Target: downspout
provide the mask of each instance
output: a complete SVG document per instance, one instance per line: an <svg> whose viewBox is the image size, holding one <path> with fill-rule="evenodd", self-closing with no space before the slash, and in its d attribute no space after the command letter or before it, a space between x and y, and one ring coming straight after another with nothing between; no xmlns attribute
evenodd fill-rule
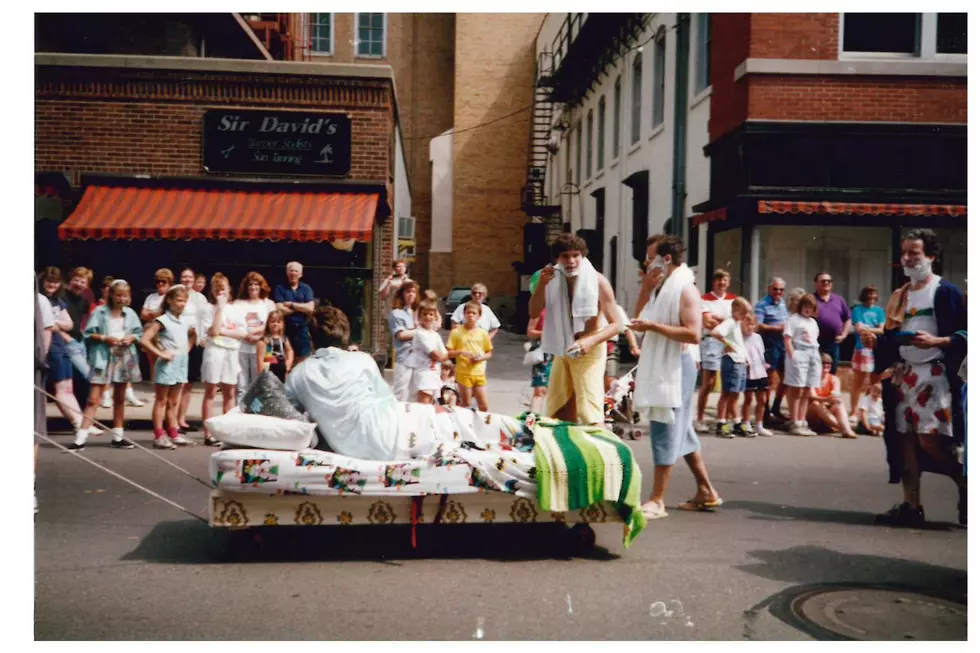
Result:
<svg viewBox="0 0 980 653"><path fill-rule="evenodd" d="M679 13L677 17L675 71L674 124L673 134L674 138L671 225L669 230L671 234L684 237L684 205L686 197L686 158L688 107L690 29L690 13Z"/></svg>

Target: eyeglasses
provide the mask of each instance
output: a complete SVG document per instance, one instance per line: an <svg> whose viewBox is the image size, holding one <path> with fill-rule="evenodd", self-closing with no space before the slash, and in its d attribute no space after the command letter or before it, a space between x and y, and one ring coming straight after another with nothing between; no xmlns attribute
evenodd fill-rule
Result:
<svg viewBox="0 0 980 653"><path fill-rule="evenodd" d="M821 279L817 281L819 282L817 283L828 284L832 283L832 279Z"/></svg>

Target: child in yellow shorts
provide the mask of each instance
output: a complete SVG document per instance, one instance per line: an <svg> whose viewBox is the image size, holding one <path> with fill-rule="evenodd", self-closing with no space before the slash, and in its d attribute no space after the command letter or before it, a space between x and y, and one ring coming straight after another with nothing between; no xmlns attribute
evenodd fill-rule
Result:
<svg viewBox="0 0 980 653"><path fill-rule="evenodd" d="M488 411L486 388L486 361L492 357L492 343L488 333L476 325L483 309L479 303L471 301L464 306L464 324L452 330L447 344L448 356L456 359L456 379L461 396L461 405L469 408L471 400L475 395L479 411Z"/></svg>

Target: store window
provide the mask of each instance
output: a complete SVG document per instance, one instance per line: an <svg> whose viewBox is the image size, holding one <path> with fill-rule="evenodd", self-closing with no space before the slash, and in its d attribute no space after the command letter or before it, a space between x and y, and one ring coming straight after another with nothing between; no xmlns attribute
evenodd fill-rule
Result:
<svg viewBox="0 0 980 653"><path fill-rule="evenodd" d="M706 270L704 275L706 288L705 292L709 291L712 277L715 270L723 269L729 272L731 276L731 281L729 291L742 297L746 292L743 288L744 282L741 275L742 267L742 228L735 228L714 234L714 243L713 260L710 269Z"/></svg>
<svg viewBox="0 0 980 653"><path fill-rule="evenodd" d="M938 274L961 288L966 290L967 268L967 229L958 229L938 228L934 230L939 238L941 248L940 265L938 269ZM903 229L903 235L909 229Z"/></svg>
<svg viewBox="0 0 980 653"><path fill-rule="evenodd" d="M327 55L333 55L333 13L312 13L310 16L310 31L312 51L316 54Z"/></svg>
<svg viewBox="0 0 980 653"><path fill-rule="evenodd" d="M632 80L631 113L631 144L635 144L639 141L641 129L642 85L642 54L637 54L633 61Z"/></svg>
<svg viewBox="0 0 980 653"><path fill-rule="evenodd" d="M602 170L605 163L604 159L605 145L606 111L606 105L605 96L601 96L599 101L598 108L597 143L597 171Z"/></svg>
<svg viewBox="0 0 980 653"><path fill-rule="evenodd" d="M382 13L356 13L357 31L356 51L359 57L374 57L381 58L385 56L386 28L386 15Z"/></svg>

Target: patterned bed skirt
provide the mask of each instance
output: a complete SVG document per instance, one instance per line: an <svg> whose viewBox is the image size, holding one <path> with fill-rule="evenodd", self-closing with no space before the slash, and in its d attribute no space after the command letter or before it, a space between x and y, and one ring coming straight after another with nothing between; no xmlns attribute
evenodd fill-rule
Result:
<svg viewBox="0 0 980 653"><path fill-rule="evenodd" d="M212 489L209 510L209 523L212 527L240 529L249 527L294 525L305 526L391 525L412 523L412 496L359 496L353 495L331 496L266 495L253 493L235 493ZM442 513L440 524L509 523L546 523L585 524L623 523L610 502L598 503L578 511L556 512L541 511L534 500L501 492L492 491L468 494L448 495L427 495L422 501L416 524L432 524L439 510L441 496L447 497Z"/></svg>

